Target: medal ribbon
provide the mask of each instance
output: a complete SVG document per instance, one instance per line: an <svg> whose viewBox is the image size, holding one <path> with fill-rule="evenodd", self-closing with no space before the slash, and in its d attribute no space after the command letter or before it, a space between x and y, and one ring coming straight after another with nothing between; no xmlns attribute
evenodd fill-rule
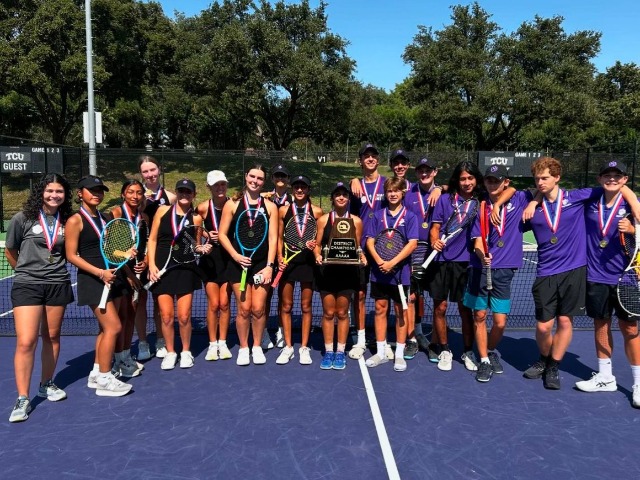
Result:
<svg viewBox="0 0 640 480"><path fill-rule="evenodd" d="M393 229L397 229L398 226L406 214L406 207L402 207L402 209L395 220L392 227ZM387 219L387 215L393 217L391 213L388 208L387 208L383 216L383 220L385 227L385 229L389 229L389 227ZM393 234L392 232L387 233L388 238L392 238Z"/></svg>
<svg viewBox="0 0 640 480"><path fill-rule="evenodd" d="M337 214L335 210L334 209L331 213L330 217L331 221L331 225L332 225L336 222L335 221ZM350 213L347 209L344 216L338 217L339 218L350 218Z"/></svg>
<svg viewBox="0 0 640 480"><path fill-rule="evenodd" d="M378 193L381 185L381 177L379 174L376 180L374 190L371 200L369 197L368 192L364 178L361 181L362 190L363 190L366 201L372 212L374 210L374 206L377 200Z"/></svg>
<svg viewBox="0 0 640 480"><path fill-rule="evenodd" d="M275 203L279 206L281 206L285 204L287 199L287 193L285 192L282 196L278 196L278 195L274 188L273 192L273 196L274 202Z"/></svg>
<svg viewBox="0 0 640 480"><path fill-rule="evenodd" d="M252 207L250 206L248 194L247 196L246 192L243 198L243 201L245 208L247 211L249 226L252 227L255 220L260 210L262 203L262 197L258 197L258 202L255 207L256 211L252 218L250 211L248 210Z"/></svg>
<svg viewBox="0 0 640 480"><path fill-rule="evenodd" d="M128 205L124 202L121 208L124 217L138 227L140 220L140 216L138 212L132 217L132 215L129 210Z"/></svg>
<svg viewBox="0 0 640 480"><path fill-rule="evenodd" d="M99 237L106 223L101 213L97 211L97 217L100 223L100 227L98 222L94 220L90 213L81 205L79 212L89 223Z"/></svg>
<svg viewBox="0 0 640 480"><path fill-rule="evenodd" d="M304 219L300 222L298 219L299 211L294 201L292 205L292 211L294 215L295 219L296 229L300 238L302 239L307 226L309 210L310 210L310 204L311 203L307 202L304 207Z"/></svg>
<svg viewBox="0 0 640 480"><path fill-rule="evenodd" d="M618 193L614 201L614 204L609 214L609 217L605 219L606 211L606 207L604 195L603 194L601 198L598 207L598 213L599 227L603 238L605 238L615 216L614 214L618 209L623 199L620 193Z"/></svg>
<svg viewBox="0 0 640 480"><path fill-rule="evenodd" d="M544 198L542 206L543 211L546 221L552 232L555 234L559 225L561 215L563 196L564 198L563 190L559 189L558 197L556 199L553 203L557 203L557 207L555 213L555 217L552 219L551 208L552 203L548 202L546 198Z"/></svg>
<svg viewBox="0 0 640 480"><path fill-rule="evenodd" d="M181 221L178 223L178 217L176 208L176 204L171 207L171 224L173 237L175 238L188 222L188 216L191 211L191 208L185 213Z"/></svg>
<svg viewBox="0 0 640 480"><path fill-rule="evenodd" d="M504 205L499 207L500 225L496 226L491 224L490 219L488 225L489 231L493 226L497 232L499 237L502 237L504 233L506 224L506 209ZM488 207L489 212L492 212L494 207L490 199L489 198Z"/></svg>
<svg viewBox="0 0 640 480"><path fill-rule="evenodd" d="M422 187L419 186L418 191L418 196L419 204L423 219L426 223L429 210L429 206L427 202L428 196L435 187L435 183L424 195L425 195L423 198L423 193Z"/></svg>
<svg viewBox="0 0 640 480"><path fill-rule="evenodd" d="M464 202L460 202L460 198L458 194L456 193L454 198L455 200L455 204L456 212L459 222L462 223L462 222L468 213L469 210L471 205L470 203L467 203L466 210L465 208L464 212L460 212L459 207Z"/></svg>
<svg viewBox="0 0 640 480"><path fill-rule="evenodd" d="M53 249L60 225L60 219L59 212L56 212L54 225L51 228L48 224L46 220L46 215L43 210L40 210L39 219L40 225L42 226L46 244L49 251L51 253Z"/></svg>
<svg viewBox="0 0 640 480"><path fill-rule="evenodd" d="M213 200L211 199L210 198L209 203L210 213L213 226L213 231L218 234L219 229L218 218L217 220L216 212Z"/></svg>

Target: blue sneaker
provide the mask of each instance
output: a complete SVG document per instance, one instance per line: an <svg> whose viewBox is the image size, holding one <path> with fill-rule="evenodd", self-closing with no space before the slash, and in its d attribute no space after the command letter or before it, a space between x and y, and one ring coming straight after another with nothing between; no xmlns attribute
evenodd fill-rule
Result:
<svg viewBox="0 0 640 480"><path fill-rule="evenodd" d="M335 355L334 352L328 352L330 351L326 352L321 363L320 368L324 370L332 369L333 364Z"/></svg>
<svg viewBox="0 0 640 480"><path fill-rule="evenodd" d="M341 370L345 369L346 365L346 357L344 352L336 352L334 358L332 366L332 368L337 370Z"/></svg>

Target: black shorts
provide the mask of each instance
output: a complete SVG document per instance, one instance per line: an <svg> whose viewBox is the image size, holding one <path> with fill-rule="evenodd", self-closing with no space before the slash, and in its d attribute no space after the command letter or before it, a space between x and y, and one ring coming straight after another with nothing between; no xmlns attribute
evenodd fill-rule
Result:
<svg viewBox="0 0 640 480"><path fill-rule="evenodd" d="M586 265L567 272L536 278L532 288L532 293L534 298L536 319L539 321L547 321L559 316L571 316L582 315L585 313L586 281Z"/></svg>
<svg viewBox="0 0 640 480"><path fill-rule="evenodd" d="M435 266L427 272L427 290L434 300L448 300L452 302L459 302L463 300L467 282L467 272L468 262L434 262Z"/></svg>
<svg viewBox="0 0 640 480"><path fill-rule="evenodd" d="M615 285L608 285L600 283L587 282L586 307L586 311L588 316L595 319L610 319L614 311L618 319L633 322L637 321L638 317L631 317L621 306L619 302Z"/></svg>
<svg viewBox="0 0 640 480"><path fill-rule="evenodd" d="M32 306L65 306L74 301L74 295L70 283L52 283L42 284L20 283L14 283L11 292L11 298L13 307Z"/></svg>
<svg viewBox="0 0 640 480"><path fill-rule="evenodd" d="M370 297L375 300L393 300L394 304L401 305L401 300L399 290L397 285L386 284L374 282L371 283ZM407 286L403 286L406 298L408 298L409 294Z"/></svg>

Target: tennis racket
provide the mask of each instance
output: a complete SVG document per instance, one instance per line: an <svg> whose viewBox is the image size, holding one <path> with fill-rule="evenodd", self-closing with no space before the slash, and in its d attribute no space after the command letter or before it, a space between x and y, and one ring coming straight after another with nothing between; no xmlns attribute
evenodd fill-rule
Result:
<svg viewBox="0 0 640 480"><path fill-rule="evenodd" d="M466 229L475 218L478 210L478 200L474 198L470 198L454 209L454 211L445 224L442 231L444 232L441 237L440 240L446 244L446 243ZM426 269L439 252L437 250L433 250L422 265Z"/></svg>
<svg viewBox="0 0 640 480"><path fill-rule="evenodd" d="M147 251L147 243L149 232L148 225L146 221L141 219L138 223L138 236L139 240L138 249L138 253L136 257L136 263L141 263L144 259L146 255ZM137 304L139 297L139 290L135 289L132 296L132 301ZM138 280L140 280L141 276L140 272L135 274L135 275Z"/></svg>
<svg viewBox="0 0 640 480"><path fill-rule="evenodd" d="M317 229L316 219L311 215L307 213L300 213L291 217L284 229L284 245L285 253L284 262L287 266L290 261L307 248L307 243L316 239ZM276 276L272 283L272 287L276 288L285 270L280 270Z"/></svg>
<svg viewBox="0 0 640 480"><path fill-rule="evenodd" d="M407 241L403 234L398 229L389 228L380 232L376 237L374 241L374 249L383 261L390 261L400 253L407 243ZM395 269L393 274L397 284L402 305L403 310L408 310L408 305L401 278L402 266L398 265Z"/></svg>
<svg viewBox="0 0 640 480"><path fill-rule="evenodd" d="M235 236L242 255L251 258L254 254L264 242L267 236L268 230L268 221L266 215L258 209L251 208L244 211L240 214L236 223ZM246 287L247 274L248 268L243 267L240 285L240 291L245 291Z"/></svg>
<svg viewBox="0 0 640 480"><path fill-rule="evenodd" d="M168 271L174 268L194 263L199 259L203 252L203 246L210 242L209 233L202 226L196 225L188 225L181 229L171 242L168 255L164 265L158 272L156 281L151 280L143 287L148 290Z"/></svg>
<svg viewBox="0 0 640 480"><path fill-rule="evenodd" d="M411 257L411 268L412 276L415 280L419 281L423 279L426 272L425 268L422 266L427 256L430 247L428 241L418 241L416 249L412 252Z"/></svg>
<svg viewBox="0 0 640 480"><path fill-rule="evenodd" d="M624 252L630 260L629 265L622 274L618 282L617 289L618 299L622 308L632 316L640 316L640 224L634 221L635 229L635 235L620 233L620 239Z"/></svg>
<svg viewBox="0 0 640 480"><path fill-rule="evenodd" d="M489 211L487 207L486 201L482 201L480 205L480 227L482 247L485 258L489 258L489 250L488 241L490 230ZM492 275L491 266L487 267L483 264L486 275L486 290L493 290L492 281Z"/></svg>
<svg viewBox="0 0 640 480"><path fill-rule="evenodd" d="M137 230L135 224L124 218L116 218L107 223L100 234L100 250L107 269L115 268L117 270L122 267L131 259L138 244L138 239ZM107 301L110 289L109 285L105 284L99 305L100 310L106 308Z"/></svg>

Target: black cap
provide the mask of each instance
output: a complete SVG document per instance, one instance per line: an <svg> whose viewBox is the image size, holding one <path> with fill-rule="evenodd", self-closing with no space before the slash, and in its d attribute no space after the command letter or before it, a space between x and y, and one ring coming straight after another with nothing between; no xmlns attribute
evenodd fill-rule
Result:
<svg viewBox="0 0 640 480"><path fill-rule="evenodd" d="M290 174L287 168L282 164L277 164L272 168L271 173L272 176L276 174L276 173L280 173L285 174L289 178Z"/></svg>
<svg viewBox="0 0 640 480"><path fill-rule="evenodd" d="M509 177L508 170L505 166L501 165L493 165L486 168L484 176L487 177L493 177L502 180Z"/></svg>
<svg viewBox="0 0 640 480"><path fill-rule="evenodd" d="M417 162L415 169L419 168L420 167L425 166L432 169L436 169L438 168L436 163L434 160L424 157Z"/></svg>
<svg viewBox="0 0 640 480"><path fill-rule="evenodd" d="M177 190L180 188L184 189L188 189L193 193L195 193L196 189L194 182L188 179L185 178L178 181L175 188Z"/></svg>
<svg viewBox="0 0 640 480"><path fill-rule="evenodd" d="M333 188L331 192L331 196L333 196L336 191L341 189L346 191L349 195L351 192L349 185L345 183L341 182L337 182Z"/></svg>
<svg viewBox="0 0 640 480"><path fill-rule="evenodd" d="M359 151L359 157L363 157L361 156L368 151L373 151L377 156L379 153L378 149L374 145L370 143L365 143Z"/></svg>
<svg viewBox="0 0 640 480"><path fill-rule="evenodd" d="M308 186L311 186L311 181L307 176L303 175L297 175L291 179L290 184L292 185L296 183L302 183Z"/></svg>
<svg viewBox="0 0 640 480"><path fill-rule="evenodd" d="M389 158L389 165L391 166L394 160L401 158L407 161L408 162L410 162L410 159L407 154L405 150L401 149L397 149L392 152L392 153Z"/></svg>
<svg viewBox="0 0 640 480"><path fill-rule="evenodd" d="M109 191L109 189L103 182L101 178L93 175L89 175L84 177L79 181L77 185L78 189L86 188L91 189L97 187L101 187L105 191Z"/></svg>
<svg viewBox="0 0 640 480"><path fill-rule="evenodd" d="M599 173L601 175L608 170L617 170L621 173L625 175L627 174L627 169L626 165L622 162L617 160L610 160L604 162L601 166Z"/></svg>

